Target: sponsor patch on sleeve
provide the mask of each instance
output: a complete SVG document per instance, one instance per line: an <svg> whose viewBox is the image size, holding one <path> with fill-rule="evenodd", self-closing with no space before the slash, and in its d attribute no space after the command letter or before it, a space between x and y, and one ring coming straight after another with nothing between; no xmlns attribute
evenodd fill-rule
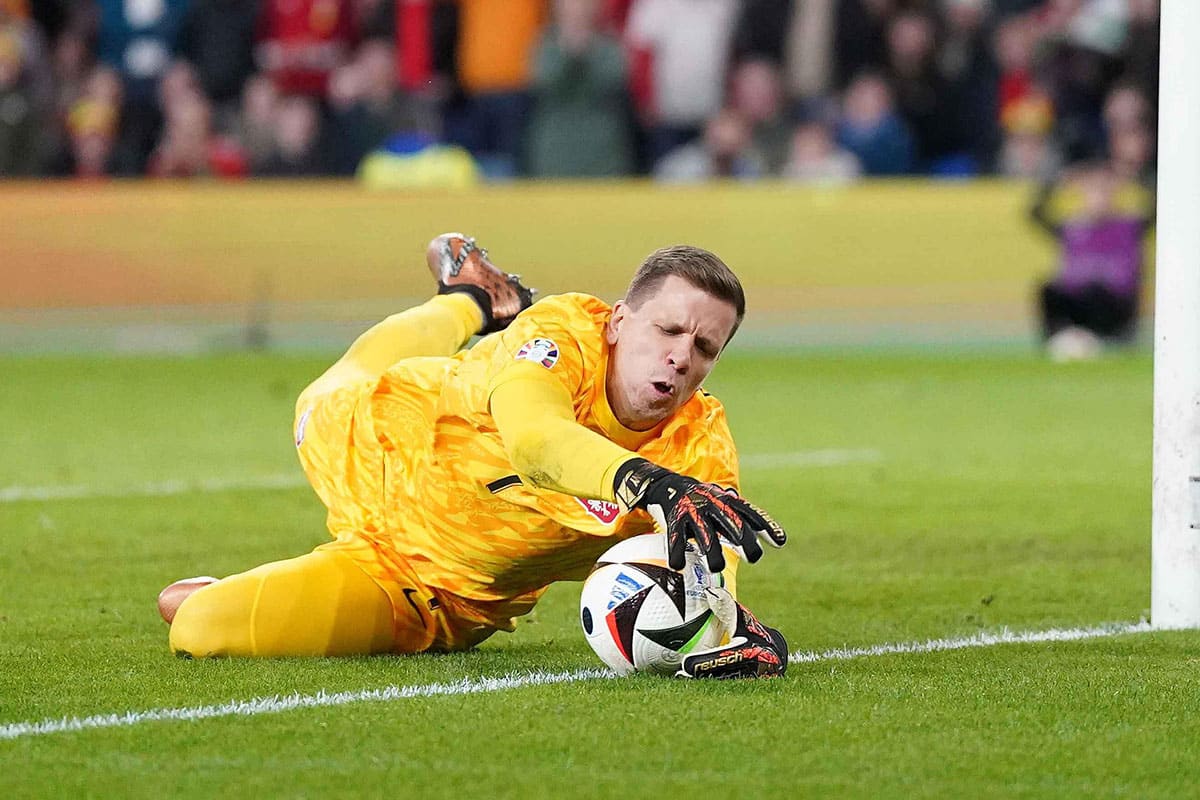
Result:
<svg viewBox="0 0 1200 800"><path fill-rule="evenodd" d="M592 516L605 525L610 525L614 523L619 515L620 508L617 504L604 501L575 497L576 501Z"/></svg>
<svg viewBox="0 0 1200 800"><path fill-rule="evenodd" d="M541 364L545 368L550 369L557 363L559 356L559 351L555 342L551 340L542 338L536 338L526 343L520 348L515 357L516 360L526 360Z"/></svg>

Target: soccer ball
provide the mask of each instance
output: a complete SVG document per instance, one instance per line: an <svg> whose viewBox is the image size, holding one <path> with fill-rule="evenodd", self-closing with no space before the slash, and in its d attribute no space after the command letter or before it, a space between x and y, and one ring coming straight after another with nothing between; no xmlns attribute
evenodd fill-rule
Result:
<svg viewBox="0 0 1200 800"><path fill-rule="evenodd" d="M604 663L623 676L638 671L675 674L685 653L719 645L727 633L710 609L704 592L708 586L724 586L723 575L710 573L703 556L688 541L685 566L681 572L669 569L664 535L655 533L636 536L618 543L602 555L584 583L581 595L580 621L588 643Z"/></svg>

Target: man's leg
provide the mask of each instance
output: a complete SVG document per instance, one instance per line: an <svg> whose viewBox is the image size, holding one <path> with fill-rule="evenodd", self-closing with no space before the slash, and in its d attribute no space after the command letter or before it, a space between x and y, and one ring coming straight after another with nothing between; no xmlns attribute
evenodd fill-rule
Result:
<svg viewBox="0 0 1200 800"><path fill-rule="evenodd" d="M304 400L359 381L376 377L400 360L420 356L449 356L461 349L483 324L483 313L475 300L464 292L434 296L424 304L390 316L363 333L340 359L303 392L300 405L304 405Z"/></svg>
<svg viewBox="0 0 1200 800"><path fill-rule="evenodd" d="M1135 316L1137 301L1136 297L1122 296L1114 293L1101 284L1090 284L1083 292L1081 301L1085 311L1080 322L1099 336L1112 337L1129 331Z"/></svg>
<svg viewBox="0 0 1200 800"><path fill-rule="evenodd" d="M1057 285L1052 282L1047 282L1041 286L1039 294L1043 340L1048 340L1057 333L1075 323L1075 307L1077 303L1071 295L1065 292Z"/></svg>
<svg viewBox="0 0 1200 800"><path fill-rule="evenodd" d="M338 553L319 550L300 557L271 563L229 577L194 592L179 607L170 630L170 647L175 654L198 657L221 656L343 656L423 649L425 623L418 615L415 624L421 635L410 635L408 620L394 621L394 605L386 592L349 558Z"/></svg>
<svg viewBox="0 0 1200 800"><path fill-rule="evenodd" d="M356 340L343 357L305 390L297 407L298 416L314 397L378 376L394 364L406 358L422 356L449 356L461 349L474 334L501 331L522 310L530 305L535 290L524 287L517 276L504 272L488 259L487 251L477 246L474 239L458 233L447 233L434 238L426 249L427 265L438 284L438 295L421 305L391 316L374 326Z"/></svg>

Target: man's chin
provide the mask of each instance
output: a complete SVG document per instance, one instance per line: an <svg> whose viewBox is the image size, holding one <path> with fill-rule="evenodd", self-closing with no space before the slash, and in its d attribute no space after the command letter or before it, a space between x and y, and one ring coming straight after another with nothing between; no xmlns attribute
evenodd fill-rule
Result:
<svg viewBox="0 0 1200 800"><path fill-rule="evenodd" d="M637 430L647 430L654 427L667 419L678 410L678 405L673 400L665 402L654 402L639 410L636 427Z"/></svg>

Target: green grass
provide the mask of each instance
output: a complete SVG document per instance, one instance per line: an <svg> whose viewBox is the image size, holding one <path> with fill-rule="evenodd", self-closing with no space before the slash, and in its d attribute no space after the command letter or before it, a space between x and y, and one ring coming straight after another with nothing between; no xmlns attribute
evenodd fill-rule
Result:
<svg viewBox="0 0 1200 800"><path fill-rule="evenodd" d="M780 682L699 685L642 676L191 722L160 722L0 741L0 796L212 796L607 797L713 793L776 796L1168 797L1195 794L1200 726L1199 634L1153 633L1069 643L1016 645L794 665ZM1136 354L1062 367L1022 354L733 354L720 364L709 387L725 401L743 454L832 448L878 450L879 462L745 471L744 491L785 523L793 542L740 574L741 596L800 651L978 633L1136 621L1148 613L1151 380L1150 358ZM323 540L323 509L308 489L0 502L0 723L207 704L294 692L347 691L597 665L575 624L578 585L557 585L513 635L498 635L475 652L442 657L190 662L171 658L153 600L161 586L182 575L227 573L306 551ZM78 485L111 490L171 479L198 480L298 473L290 440L291 402L324 360L262 356L214 356L194 359L7 359L0 362L0 487Z"/></svg>

